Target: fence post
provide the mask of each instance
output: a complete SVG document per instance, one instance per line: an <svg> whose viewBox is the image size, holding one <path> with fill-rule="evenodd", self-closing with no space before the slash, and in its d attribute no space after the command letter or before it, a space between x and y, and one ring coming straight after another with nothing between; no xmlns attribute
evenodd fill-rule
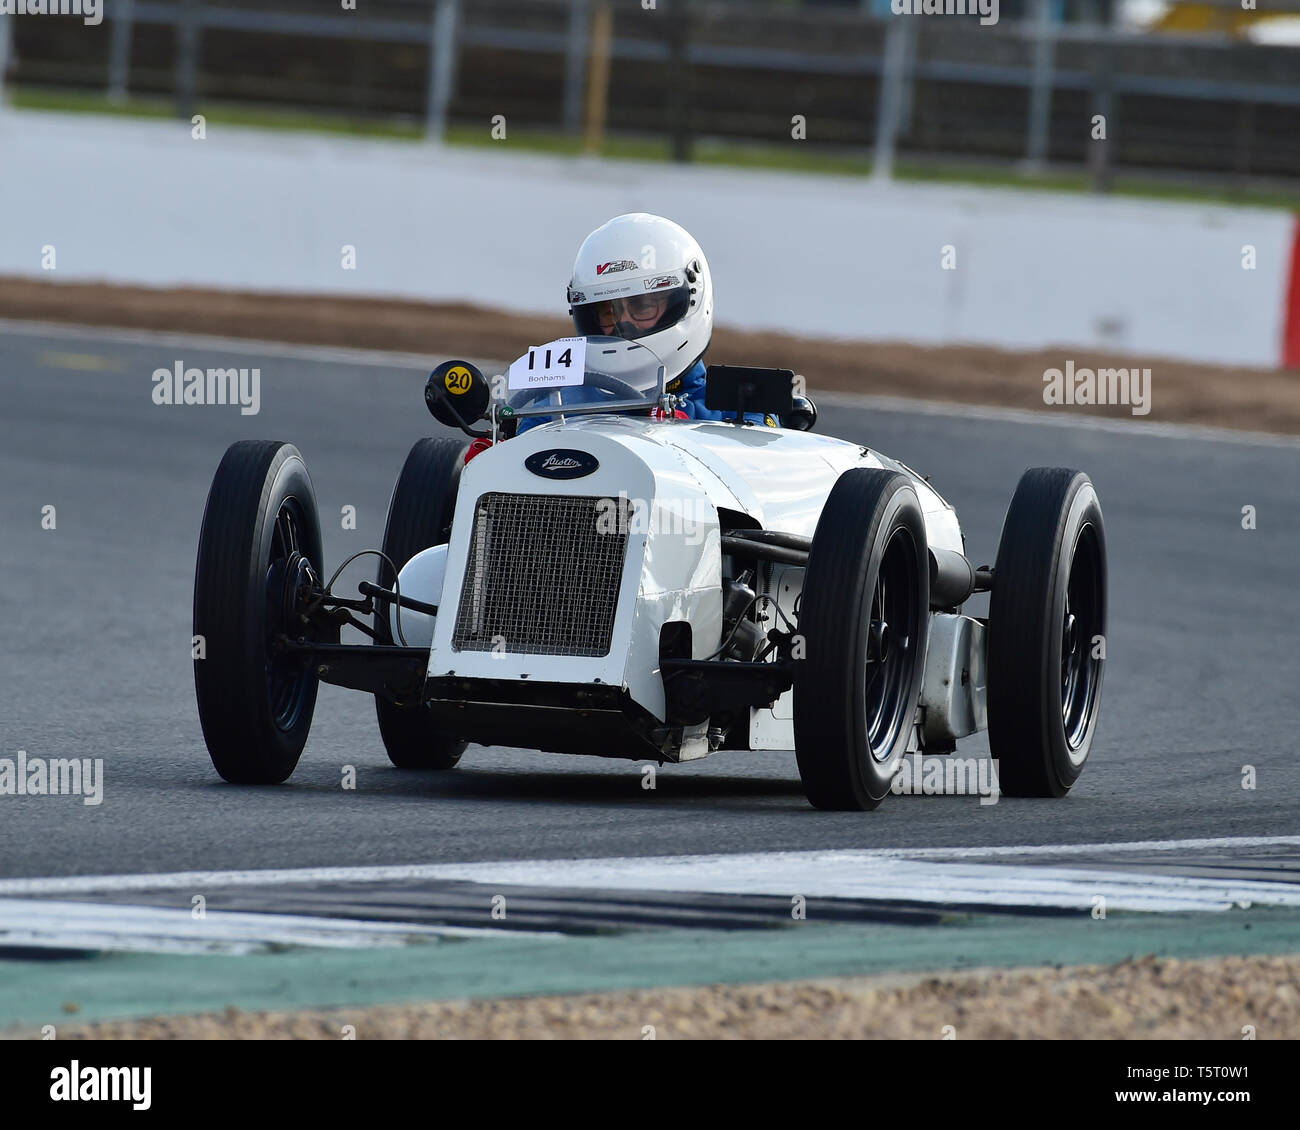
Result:
<svg viewBox="0 0 1300 1130"><path fill-rule="evenodd" d="M1092 71L1091 98L1091 116L1100 115L1104 120L1104 139L1093 139L1091 117L1088 124L1090 146L1087 165L1093 192L1101 193L1109 192L1113 178L1113 153L1115 122L1113 89L1114 43L1115 30L1108 23L1097 20L1095 5L1092 10L1094 27L1100 38ZM1110 10L1107 5L1104 15L1109 16Z"/></svg>
<svg viewBox="0 0 1300 1130"><path fill-rule="evenodd" d="M903 132L910 130L914 100L915 75L914 58L916 46L915 33L905 37L904 66L905 80L902 85L898 118L898 128ZM875 16L882 20L889 19L893 16L890 0L859 0L859 11L866 22Z"/></svg>
<svg viewBox="0 0 1300 1130"><path fill-rule="evenodd" d="M134 11L134 0L117 0L112 9L113 20L109 52L108 97L111 102L119 104L125 102L128 96Z"/></svg>
<svg viewBox="0 0 1300 1130"><path fill-rule="evenodd" d="M0 19L0 110L8 105L7 80L7 74L10 56L11 30L11 18Z"/></svg>
<svg viewBox="0 0 1300 1130"><path fill-rule="evenodd" d="M591 32L584 139L584 152L594 154L599 152L603 138L607 109L612 33L612 11L608 0L596 0L593 16Z"/></svg>
<svg viewBox="0 0 1300 1130"><path fill-rule="evenodd" d="M871 175L874 180L884 181L892 178L896 146L904 104L904 89L913 21L910 16L891 16L886 30L879 84L876 136Z"/></svg>
<svg viewBox="0 0 1300 1130"><path fill-rule="evenodd" d="M197 97L200 26L197 18L198 0L182 0L180 7L176 29L177 41L177 53L175 67L175 79L178 115L183 119L191 119L194 114Z"/></svg>
<svg viewBox="0 0 1300 1130"><path fill-rule="evenodd" d="M669 23L668 112L672 160L679 163L690 162L692 133L690 118L690 72L688 56L691 27L690 0L670 0Z"/></svg>
<svg viewBox="0 0 1300 1130"><path fill-rule="evenodd" d="M591 0L570 0L567 44L566 48L563 117L563 128L566 133L576 135L582 130L583 104L591 14Z"/></svg>
<svg viewBox="0 0 1300 1130"><path fill-rule="evenodd" d="M1031 171L1041 171L1047 160L1054 75L1056 36L1052 10L1055 0L1038 0L1034 29L1034 39L1026 153L1026 164Z"/></svg>
<svg viewBox="0 0 1300 1130"><path fill-rule="evenodd" d="M459 20L459 0L436 0L431 26L429 79L426 112L426 140L440 143L445 139L450 103L455 84L457 55L456 45Z"/></svg>

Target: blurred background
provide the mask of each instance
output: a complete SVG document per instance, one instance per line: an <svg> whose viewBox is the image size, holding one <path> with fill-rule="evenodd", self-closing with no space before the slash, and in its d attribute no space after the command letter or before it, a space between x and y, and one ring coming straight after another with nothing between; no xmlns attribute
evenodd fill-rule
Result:
<svg viewBox="0 0 1300 1130"><path fill-rule="evenodd" d="M76 18L0 18L0 67L12 106L189 117L197 111L217 120L491 144L485 121L503 114L512 142L545 149L713 163L790 166L913 178L1042 183L1058 187L1181 193L1288 205L1300 200L1300 0L1269 0L1266 11L1235 0L1002 0L993 27L969 16L894 18L888 0L651 0L617 0L364 0L351 11L334 0L105 0L103 24L89 28ZM789 146L796 112L806 116L806 146ZM1105 116L1105 138L1093 137L1092 116Z"/></svg>
<svg viewBox="0 0 1300 1130"><path fill-rule="evenodd" d="M1300 1L1212 0L1002 0L995 13L913 15L906 0L359 0L104 0L98 25L73 15L0 17L0 153L23 174L22 207L0 211L0 317L75 321L503 358L565 330L567 268L582 237L610 216L640 210L671 216L701 239L717 281L717 317L727 354L808 366L842 388L1041 406L1041 375L1067 347L1124 366L1144 358L1275 371L1300 369ZM1232 378L1179 366L1184 418L1220 421ZM1277 389L1252 378L1249 426L1276 427ZM1017 357L948 353L971 346L1017 352ZM845 341L873 346L828 355Z"/></svg>
<svg viewBox="0 0 1300 1130"><path fill-rule="evenodd" d="M994 26L973 15L909 15L872 0L348 0L102 0L104 18L0 15L0 613L0 758L104 757L105 804L35 796L1 799L0 877L484 860L655 857L664 854L1187 840L1164 876L1280 875L1295 859L1206 854L1205 844L1262 843L1297 829L1296 561L1300 522L1300 1L1001 0ZM1102 727L1095 762L1067 804L1002 809L958 797L896 797L868 821L808 814L792 760L777 752L677 767L653 793L633 765L479 747L452 776L389 772L369 704L342 688L324 687L306 757L287 791L218 787L195 715L191 657L195 549L212 473L229 443L257 436L292 440L311 466L330 567L382 541L394 479L410 444L434 430L421 395L431 367L454 356L497 373L529 347L573 332L565 289L580 241L610 217L635 210L672 217L701 242L715 283L717 318L709 362L786 367L803 376L822 413L817 428L918 466L958 509L973 563L993 562L1008 500L1025 466L1084 467L1105 501L1112 602ZM83 1020L130 1007L119 964L94 960L86 970L62 960L33 996L31 960L0 989L0 1026L21 1015L65 1024L72 981ZM155 403L155 373L183 367L257 372L260 405ZM1163 974L1148 1014L1133 1000L1102 1018L1124 1034L1150 1035L1161 1016L1209 1031L1216 1001L1195 988L1173 1009ZM1144 377L1142 397L1052 399L1050 374L1102 372ZM202 999L237 1016L286 1005L284 974L270 969L258 991L232 999L227 975ZM162 920L100 904L67 920L125 932ZM299 892L310 913L362 914L332 886ZM141 999L172 1010L184 997L141 962ZM1206 974L1267 1005L1280 982ZM496 966L447 981L512 992ZM367 984L356 963L319 982L333 1005L340 978ZM1241 1028L1239 995L1218 1012L1228 1035ZM631 958L560 964L602 974ZM360 786L339 796L340 766L360 769ZM174 911L197 946L186 894ZM363 556L337 591L374 572ZM411 905L409 887L368 907Z"/></svg>

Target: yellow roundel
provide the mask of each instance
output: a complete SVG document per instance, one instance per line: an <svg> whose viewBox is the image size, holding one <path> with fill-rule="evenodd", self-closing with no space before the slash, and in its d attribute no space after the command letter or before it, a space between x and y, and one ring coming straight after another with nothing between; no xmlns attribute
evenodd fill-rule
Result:
<svg viewBox="0 0 1300 1130"><path fill-rule="evenodd" d="M453 395L462 395L470 390L472 383L472 377L470 371L462 366L453 366L445 373L444 380L446 389Z"/></svg>

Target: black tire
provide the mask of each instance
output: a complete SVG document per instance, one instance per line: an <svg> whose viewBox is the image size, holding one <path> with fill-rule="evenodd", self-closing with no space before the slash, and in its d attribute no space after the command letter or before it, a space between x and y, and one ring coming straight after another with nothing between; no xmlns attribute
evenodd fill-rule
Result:
<svg viewBox="0 0 1300 1130"><path fill-rule="evenodd" d="M988 621L988 730L992 757L997 760L1000 788L1006 796L1063 797L1081 774L1093 741L1100 704L1107 600L1106 542L1102 514L1095 488L1085 473L1065 468L1035 468L1024 472L1009 507L1000 538Z"/></svg>
<svg viewBox="0 0 1300 1130"><path fill-rule="evenodd" d="M297 764L309 732L319 684L310 663L278 654L271 643L279 634L302 635L292 616L296 590L321 578L322 542L315 494L303 458L293 445L271 441L242 441L228 448L214 476L203 518L196 566L193 632L204 640L204 656L193 661L199 717L214 768L227 781L244 784L275 784L287 780Z"/></svg>
<svg viewBox="0 0 1300 1130"><path fill-rule="evenodd" d="M412 447L395 485L389 507L382 549L398 571L420 550L448 541L467 444L463 441L444 437L421 439ZM400 706L376 694L376 712L385 749L392 765L404 769L448 770L457 766L467 743L438 729L424 706ZM376 643L394 643L386 613L375 616ZM377 584L390 588L394 577L386 562L380 561Z"/></svg>
<svg viewBox="0 0 1300 1130"><path fill-rule="evenodd" d="M805 576L798 623L805 657L796 664L793 707L796 753L800 775L809 801L818 809L869 810L877 807L887 794L912 733L921 690L929 609L929 570L924 518L916 492L905 475L880 469L852 469L839 478L828 497L815 530Z"/></svg>

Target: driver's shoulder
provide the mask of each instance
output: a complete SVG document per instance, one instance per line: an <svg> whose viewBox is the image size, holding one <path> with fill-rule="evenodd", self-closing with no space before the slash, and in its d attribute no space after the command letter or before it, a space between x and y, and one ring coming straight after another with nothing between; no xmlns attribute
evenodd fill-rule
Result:
<svg viewBox="0 0 1300 1130"><path fill-rule="evenodd" d="M665 387L667 391L675 393L697 393L703 389L707 374L707 367L702 357L687 370L667 383Z"/></svg>

